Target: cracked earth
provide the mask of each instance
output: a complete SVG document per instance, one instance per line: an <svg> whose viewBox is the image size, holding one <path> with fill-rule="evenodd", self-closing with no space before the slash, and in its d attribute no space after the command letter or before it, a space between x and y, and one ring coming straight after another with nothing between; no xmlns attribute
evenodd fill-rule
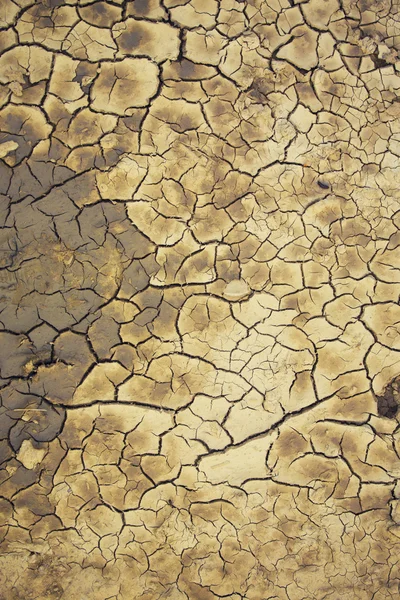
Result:
<svg viewBox="0 0 400 600"><path fill-rule="evenodd" d="M400 595L400 0L0 0L0 600L397 600Z"/></svg>

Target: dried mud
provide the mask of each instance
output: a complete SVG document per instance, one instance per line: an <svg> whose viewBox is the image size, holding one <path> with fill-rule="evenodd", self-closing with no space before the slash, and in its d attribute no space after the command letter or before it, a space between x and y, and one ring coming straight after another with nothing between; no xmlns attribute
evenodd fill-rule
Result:
<svg viewBox="0 0 400 600"><path fill-rule="evenodd" d="M398 0L0 0L0 600L393 600L400 598L400 5Z"/></svg>

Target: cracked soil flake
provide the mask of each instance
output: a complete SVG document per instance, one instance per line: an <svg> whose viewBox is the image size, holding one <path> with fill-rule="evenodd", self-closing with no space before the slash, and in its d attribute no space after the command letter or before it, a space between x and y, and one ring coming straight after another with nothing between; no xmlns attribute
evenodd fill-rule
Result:
<svg viewBox="0 0 400 600"><path fill-rule="evenodd" d="M113 33L117 43L119 51L122 56L141 56L145 55L157 62L162 62L167 59L173 60L177 59L179 52L179 41L178 30L164 23L155 23L132 19L127 20L114 26Z"/></svg>
<svg viewBox="0 0 400 600"><path fill-rule="evenodd" d="M0 469L0 600L163 600L325 600L398 600L400 593L400 426L400 193L399 12L397 2L358 0L0 0Z"/></svg>
<svg viewBox="0 0 400 600"><path fill-rule="evenodd" d="M99 75L93 86L92 108L100 112L115 114L123 116L129 113L129 109L146 106L152 96L156 93L158 86L158 68L146 58L126 58L119 62L111 63L102 63Z"/></svg>
<svg viewBox="0 0 400 600"><path fill-rule="evenodd" d="M31 440L24 440L17 455L18 456L18 460L25 468L29 469L33 469L39 465L44 457L46 453L46 448L37 448L32 444Z"/></svg>
<svg viewBox="0 0 400 600"><path fill-rule="evenodd" d="M302 69L309 70L317 66L318 59L317 52L317 42L318 34L314 31L306 27L298 27L293 32L293 40L279 50L277 54L278 57L289 62Z"/></svg>

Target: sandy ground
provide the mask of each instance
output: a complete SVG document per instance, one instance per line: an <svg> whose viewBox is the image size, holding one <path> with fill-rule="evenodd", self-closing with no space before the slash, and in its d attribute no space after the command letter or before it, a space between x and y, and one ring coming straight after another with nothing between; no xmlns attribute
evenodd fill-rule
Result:
<svg viewBox="0 0 400 600"><path fill-rule="evenodd" d="M42 0L0 0L0 600L395 600L400 598L400 118L400 0Z"/></svg>

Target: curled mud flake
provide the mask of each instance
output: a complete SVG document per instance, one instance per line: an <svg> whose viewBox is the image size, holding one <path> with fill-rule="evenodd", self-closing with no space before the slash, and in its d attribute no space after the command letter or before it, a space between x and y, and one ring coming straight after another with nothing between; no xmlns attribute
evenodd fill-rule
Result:
<svg viewBox="0 0 400 600"><path fill-rule="evenodd" d="M224 297L228 300L241 300L247 297L250 291L249 287L244 280L231 280L226 286L223 292Z"/></svg>
<svg viewBox="0 0 400 600"><path fill-rule="evenodd" d="M388 384L384 391L383 395L376 395L378 414L383 417L391 419L396 417L398 413L400 402L400 377L397 377L392 381Z"/></svg>
<svg viewBox="0 0 400 600"><path fill-rule="evenodd" d="M14 141L9 141L0 144L0 159L4 158L14 151L19 147L18 143Z"/></svg>
<svg viewBox="0 0 400 600"><path fill-rule="evenodd" d="M34 469L43 459L46 453L46 448L35 447L30 440L24 440L21 446L17 455L17 458L25 468L30 469ZM36 446L40 446L37 443Z"/></svg>

